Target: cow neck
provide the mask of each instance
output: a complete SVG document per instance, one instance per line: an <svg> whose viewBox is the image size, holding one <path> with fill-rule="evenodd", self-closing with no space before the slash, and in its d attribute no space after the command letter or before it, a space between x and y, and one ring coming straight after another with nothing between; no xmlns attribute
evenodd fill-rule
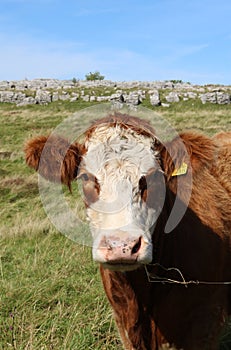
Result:
<svg viewBox="0 0 231 350"><path fill-rule="evenodd" d="M156 278L161 280L167 278L178 280L180 277L178 272L174 268L172 272L167 271L169 267L178 267L177 257L175 254L175 250L172 246L172 242L177 245L176 241L180 238L180 225L174 228L173 231L167 234L164 232L165 228L167 222L175 202L176 196L167 186L166 189L166 193L165 202L162 210L152 234L153 252L153 259L151 263L146 266L146 273L150 273L150 276L156 276Z"/></svg>
<svg viewBox="0 0 231 350"><path fill-rule="evenodd" d="M152 238L153 248L153 258L152 263L160 263L162 260L164 244L164 239L165 235L164 230L169 217L173 207L176 197L176 195L171 192L167 186L166 187L166 193L165 202L162 210L158 218L157 222L153 228Z"/></svg>

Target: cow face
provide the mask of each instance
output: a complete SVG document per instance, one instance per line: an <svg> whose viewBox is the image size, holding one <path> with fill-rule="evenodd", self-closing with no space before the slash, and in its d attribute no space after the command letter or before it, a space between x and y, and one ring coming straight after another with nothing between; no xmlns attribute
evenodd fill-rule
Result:
<svg viewBox="0 0 231 350"><path fill-rule="evenodd" d="M25 149L27 164L37 170L44 177L51 181L60 181L70 186L70 182L77 178L81 184L88 218L93 238L93 259L107 268L115 270L132 270L152 261L152 231L163 205L165 194L165 179L159 163L159 154L156 140L153 133L141 128L139 129L141 121L134 118L127 119L131 125L125 124L124 119L119 118L114 124L102 123L97 124L85 134L85 139L81 144L75 143L70 145L60 137L51 137L47 138L41 137L29 141Z"/></svg>
<svg viewBox="0 0 231 350"><path fill-rule="evenodd" d="M131 270L152 261L152 230L162 207L165 194L164 178L158 160L158 155L154 148L154 139L119 126L115 127L98 126L85 144L86 152L79 167L78 177L82 182L83 192L86 205L87 215L90 225L93 238L93 259L108 268L118 270Z"/></svg>

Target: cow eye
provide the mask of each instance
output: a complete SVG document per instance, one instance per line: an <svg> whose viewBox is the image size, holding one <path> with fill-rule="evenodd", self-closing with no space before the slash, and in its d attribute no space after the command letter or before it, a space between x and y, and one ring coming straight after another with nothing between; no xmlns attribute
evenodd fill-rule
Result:
<svg viewBox="0 0 231 350"><path fill-rule="evenodd" d="M82 197L87 207L92 203L96 202L98 199L99 194L100 190L100 187L97 179L93 174L84 172L80 172L77 178L81 180L80 185L80 190L82 191L83 197Z"/></svg>
<svg viewBox="0 0 231 350"><path fill-rule="evenodd" d="M147 182L145 176L142 176L139 181L139 189L141 193L141 197L142 197L144 193L147 189Z"/></svg>
<svg viewBox="0 0 231 350"><path fill-rule="evenodd" d="M81 174L80 178L84 181L86 182L89 181L89 175L86 173L82 173L84 174Z"/></svg>

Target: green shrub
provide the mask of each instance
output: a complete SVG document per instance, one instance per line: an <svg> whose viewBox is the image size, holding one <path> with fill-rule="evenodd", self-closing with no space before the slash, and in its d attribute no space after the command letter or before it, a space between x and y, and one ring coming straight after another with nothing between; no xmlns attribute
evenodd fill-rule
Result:
<svg viewBox="0 0 231 350"><path fill-rule="evenodd" d="M103 80L104 80L104 76L99 73L101 72L97 71L94 71L96 72L91 72L85 75L86 80L88 81Z"/></svg>

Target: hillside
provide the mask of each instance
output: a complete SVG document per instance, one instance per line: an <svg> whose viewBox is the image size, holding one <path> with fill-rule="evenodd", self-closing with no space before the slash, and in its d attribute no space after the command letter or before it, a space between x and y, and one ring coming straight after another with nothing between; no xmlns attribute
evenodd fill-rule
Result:
<svg viewBox="0 0 231 350"><path fill-rule="evenodd" d="M230 104L231 100L231 86L220 86L212 85L200 86L176 81L154 82L141 82L137 81L127 82L114 82L105 80L97 81L88 81L64 80L65 81L50 79L34 79L36 80L8 81L0 81L0 102L13 103L19 106L38 104L45 104L57 101L68 101L73 102L80 100L87 102L111 102L124 103L134 105L138 105L144 103L154 106L158 106L169 107L170 104L175 102L199 99L204 103L223 104Z"/></svg>

